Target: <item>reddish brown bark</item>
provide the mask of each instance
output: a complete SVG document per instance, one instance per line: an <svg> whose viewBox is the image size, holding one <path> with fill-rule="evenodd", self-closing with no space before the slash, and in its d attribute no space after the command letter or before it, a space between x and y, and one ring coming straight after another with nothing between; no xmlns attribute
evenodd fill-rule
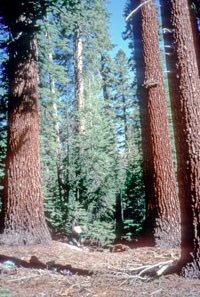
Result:
<svg viewBox="0 0 200 297"><path fill-rule="evenodd" d="M149 134L148 113L146 101L144 99L144 95L145 91L143 87L144 79L144 59L143 48L142 33L141 14L141 10L138 10L129 21L127 28L127 32L131 31L133 35L132 46L134 49L132 53L133 55L135 72L136 76L137 86L137 96L139 104L140 119L141 127L141 142L143 162L143 174L145 189L146 211L146 219L144 223L143 230L143 236L148 239L149 244L154 244L154 237L153 233L154 225L154 218L153 209L151 208L152 212L148 210L150 210L149 205L151 205L151 198L154 194L153 180L153 176L151 162L151 157L152 153L149 144L151 141L150 132ZM139 0L131 1L129 11L133 11L141 4Z"/></svg>
<svg viewBox="0 0 200 297"><path fill-rule="evenodd" d="M148 2L141 0L145 4L141 7L142 21L142 33L144 52L144 57L145 77L144 86L146 95L144 99L145 101L144 105L147 111L146 124L150 138L149 146L151 147L151 164L153 171L153 186L154 194L151 198L148 204L149 216L154 222L154 230L155 242L157 246L168 247L178 246L180 243L180 211L176 185L176 180L173 165L173 161L170 142L170 137L166 103L159 47L157 18L155 8L153 1Z"/></svg>
<svg viewBox="0 0 200 297"><path fill-rule="evenodd" d="M200 33L198 28L198 24L196 16L192 8L192 1L190 0L188 0L189 5L190 17L192 28L194 42L195 50L197 61L199 73L200 76ZM197 3L196 5L198 5Z"/></svg>
<svg viewBox="0 0 200 297"><path fill-rule="evenodd" d="M42 192L39 158L38 96L37 57L37 46L36 41L31 33L29 37L24 34L9 45L9 54L10 58L7 70L9 82L8 128L8 144L6 166L6 173L3 202L4 232L2 238L3 243L15 245L30 244L45 243L50 241L50 235L45 220L43 207Z"/></svg>
<svg viewBox="0 0 200 297"><path fill-rule="evenodd" d="M173 93L172 99L172 103L174 119L174 124L176 135L176 141L178 165L178 174L181 209L182 247L182 253L181 262L184 267L183 272L184 276L199 277L200 273L199 269L200 265L200 237L199 233L200 219L200 186L199 182L200 178L200 104L199 96L200 92L200 81L198 72L198 68L195 50L189 7L187 0L171 0L172 10L172 19L173 35L175 43L176 75L174 78L176 84L176 88Z"/></svg>

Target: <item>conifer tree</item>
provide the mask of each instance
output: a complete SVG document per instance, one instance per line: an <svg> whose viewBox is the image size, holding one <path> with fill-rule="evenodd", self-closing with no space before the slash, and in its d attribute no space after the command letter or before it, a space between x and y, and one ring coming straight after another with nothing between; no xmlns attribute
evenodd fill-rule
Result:
<svg viewBox="0 0 200 297"><path fill-rule="evenodd" d="M113 102L112 104L113 99L113 95L114 77L114 69L113 60L109 54L105 54L105 52L101 57L101 66L100 70L101 72L102 86L103 94L105 109L107 112L111 112L112 114L113 108Z"/></svg>
<svg viewBox="0 0 200 297"><path fill-rule="evenodd" d="M6 172L4 185L3 202L3 221L4 227L2 241L4 243L16 245L21 244L32 244L50 242L50 235L45 220L43 207L39 158L39 146L38 135L39 131L38 122L38 95L37 46L36 35L37 27L36 23L38 18L43 14L43 9L29 1L25 3L20 1L16 1L14 10L9 9L14 4L10 1L1 5L0 12L12 38L8 45L9 60L6 69L9 84L8 107L8 141L6 163Z"/></svg>
<svg viewBox="0 0 200 297"><path fill-rule="evenodd" d="M152 2L141 1L142 29L142 33L144 53L144 61L145 79L143 85L145 89L144 105L143 105L147 112L146 115L146 131L150 136L148 145L151 147L150 161L150 165L152 169L153 187L153 195L148 202L148 223L152 225L154 232L155 242L157 246L176 246L180 244L180 222L179 218L180 214L179 205L177 195L176 182L172 159L172 154L170 144L170 138L167 113L167 108L165 99L164 86L163 82L158 39L158 31L156 13L154 5Z"/></svg>
<svg viewBox="0 0 200 297"><path fill-rule="evenodd" d="M77 113L81 113L84 107L84 86L83 67L83 45L81 33L81 26L77 25L75 29L74 38L74 46L75 66L75 91L76 109ZM77 126L78 124L77 130L79 133L83 133L84 129L84 125L83 121L79 118L77 121Z"/></svg>
<svg viewBox="0 0 200 297"><path fill-rule="evenodd" d="M199 99L200 85L197 60L196 58L190 13L190 9L188 1L182 0L181 1L171 0L169 3L171 8L169 18L171 15L171 22L172 34L174 42L174 51L171 57L169 66L176 65L175 69L169 68L169 78L174 126L177 155L178 169L179 198L181 206L181 241L182 253L179 268L182 267L182 274L187 277L199 277L199 222L199 165L199 154L200 148L199 131L200 127L199 114Z"/></svg>
<svg viewBox="0 0 200 297"><path fill-rule="evenodd" d="M7 42L7 38L8 38L6 29L4 25L0 22L0 34L2 39L1 43L2 47L0 49L0 82L1 80L0 95L1 99L0 100L0 193L2 193L3 184L3 180L5 172L5 165L6 149L7 129L6 125L7 117L7 95L6 97L7 91L7 80L5 76L4 69L7 56L6 50L4 46ZM1 205L1 200L0 203Z"/></svg>
<svg viewBox="0 0 200 297"><path fill-rule="evenodd" d="M112 91L113 95L112 108L114 116L114 122L117 136L119 165L118 172L118 186L119 184L118 194L116 198L116 206L117 210L116 215L116 231L118 237L127 235L128 236L135 236L141 229L145 211L143 184L141 161L139 155L141 154L140 147L141 137L140 132L140 123L137 97L136 94L137 93L133 79L133 71L132 71L127 57L124 51L120 49L117 53L115 58L114 69L113 89ZM141 215L137 220L136 220L138 209ZM140 211L137 205L141 205Z"/></svg>
<svg viewBox="0 0 200 297"><path fill-rule="evenodd" d="M124 51L121 48L117 53L115 59L114 74L115 74L113 86L114 91L113 100L113 107L115 112L116 118L116 124L118 133L118 137L121 144L119 144L120 150L124 151L127 149L128 135L128 127L132 121L137 119L135 117L133 120L134 114L136 111L136 106L134 101L135 99L134 92L132 84L132 80L129 62Z"/></svg>
<svg viewBox="0 0 200 297"><path fill-rule="evenodd" d="M50 48L40 41L40 49L39 56L40 60L41 94L41 120L43 129L41 129L42 137L42 143L49 141L48 148L42 145L42 161L46 188L49 192L46 201L46 210L52 225L57 228L63 228L70 232L71 224L76 220L83 224L89 225L88 233L96 235L96 231L102 224L104 231L110 226L109 219L113 223L114 200L116 189L116 178L115 161L115 136L110 119L102 115L102 106L101 95L102 83L100 71L102 53L105 54L111 47L106 29L107 15L105 8L105 1L80 1L77 5L77 11L65 11L58 20L59 15L54 12L50 18L54 19L54 24L47 24L51 32L51 44ZM54 80L55 92L58 102L63 161L63 166L65 177L65 186L64 201L59 201L56 188L55 159L50 149L55 147L55 133L52 129L52 101L49 90L50 80L50 74ZM77 25L81 30L79 40L85 40L81 47L81 54L73 55L74 45L74 40L77 40ZM81 60L81 79L88 80L86 85L81 83L81 95L77 82L77 65ZM53 52L52 61L45 59L45 52ZM93 144L95 137L93 133L99 134L99 145ZM77 130L77 118L80 123L84 123L84 129ZM108 203L108 217L102 213ZM77 105L77 98L78 92L81 96L81 104ZM105 159L104 146L109 158ZM96 157L92 159L92 151ZM107 160L102 166L103 159ZM66 24L66 19L71 21ZM93 223L97 226L93 229Z"/></svg>
<svg viewBox="0 0 200 297"><path fill-rule="evenodd" d="M141 138L142 156L143 160L142 162L143 176L145 188L146 212L146 218L145 222L144 227L145 236L148 237L148 240L154 240L152 232L153 228L148 219L149 218L148 206L154 194L153 183L153 176L151 162L151 148L149 145L150 141L150 133L148 132L147 115L147 109L145 104L143 83L144 83L144 52L142 38L142 30L141 13L141 9L137 10L137 13L130 17L128 16L141 4L139 0L134 1L128 0L125 9L124 13L127 21L126 30L123 35L124 39L129 39L129 48L131 49L132 57L131 61L134 75L134 81L136 85L136 94L138 102L139 108L140 119L141 127Z"/></svg>
<svg viewBox="0 0 200 297"><path fill-rule="evenodd" d="M79 112L80 122L84 123L84 133L79 133L76 143L78 146L79 157L75 157L76 178L74 188L79 187L79 197L78 201L81 207L89 212L91 216L88 229L88 233L92 226L91 221L98 229L103 223L105 230L110 225L109 220L113 223L113 216L116 187L116 173L114 169L115 159L114 149L115 147L115 136L113 130L109 131L112 125L109 119L109 115L103 116L102 112L102 102L100 102L100 94L102 85L105 83L101 81L100 70L102 66L102 55L107 56L106 49L110 49L110 43L106 32L102 28L106 30L107 16L105 9L105 1L93 1L92 5L88 1L88 12L86 9L85 14L88 20L87 25L81 26L81 37L85 40L82 51L82 55L84 79L84 93L82 93L84 104ZM104 213L107 207L107 215Z"/></svg>
<svg viewBox="0 0 200 297"><path fill-rule="evenodd" d="M60 126L60 118L58 113L60 112L60 92L58 88L64 85L64 81L65 71L63 66L54 63L54 50L53 45L55 45L55 39L53 42L53 36L55 33L55 27L53 33L53 28L47 22L44 31L41 32L41 36L48 35L45 41L39 38L39 63L40 85L40 149L42 169L43 185L43 191L45 198L45 211L49 221L53 226L58 228L62 223L62 217L61 213L62 203L64 199L64 182L61 145ZM50 37L52 33L52 39Z"/></svg>

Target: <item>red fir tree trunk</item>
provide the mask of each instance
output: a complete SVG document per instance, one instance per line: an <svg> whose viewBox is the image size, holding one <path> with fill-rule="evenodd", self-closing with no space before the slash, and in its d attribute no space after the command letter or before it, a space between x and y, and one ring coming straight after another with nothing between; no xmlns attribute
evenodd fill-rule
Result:
<svg viewBox="0 0 200 297"><path fill-rule="evenodd" d="M145 91L143 87L144 79L144 59L143 48L142 31L141 10L139 9L132 17L129 21L130 28L127 28L132 31L133 37L133 41L132 39L134 49L132 53L133 55L134 63L137 85L137 96L139 103L139 107L141 127L141 140L143 163L143 173L145 189L146 211L146 219L143 228L143 235L145 239L150 245L154 244L154 236L153 232L154 226L154 213L151 204L152 204L151 200L154 194L153 178L152 165L151 167L152 153L150 144L151 140L149 129L148 112L147 107L146 100L144 100L144 95ZM140 0L135 0L130 2L130 12L135 10L141 4Z"/></svg>
<svg viewBox="0 0 200 297"><path fill-rule="evenodd" d="M44 243L50 242L50 235L45 220L43 205L39 155L39 132L38 109L38 80L37 57L37 43L30 31L29 35L23 34L14 40L9 47L9 62L7 70L9 82L8 126L8 145L7 154L5 183L3 201L4 231L2 238L2 242L10 245L18 245Z"/></svg>
<svg viewBox="0 0 200 297"><path fill-rule="evenodd" d="M184 268L182 270L183 275L190 277L200 277L200 236L199 232L200 220L200 134L200 83L197 60L195 50L195 41L193 36L191 19L190 18L190 8L187 0L171 0L172 9L171 10L173 33L175 44L176 72L176 77L174 77L176 88L171 99L172 103L174 119L174 126L176 134L176 141L178 165L178 169L179 191L181 207L182 249L181 264Z"/></svg>
<svg viewBox="0 0 200 297"><path fill-rule="evenodd" d="M200 76L200 33L198 28L198 24L196 16L194 13L194 11L192 9L192 5L191 0L188 1L189 5L190 17L192 28L194 42L196 57L198 66L199 74ZM199 5L200 7L200 2Z"/></svg>
<svg viewBox="0 0 200 297"><path fill-rule="evenodd" d="M149 216L154 222L154 230L155 242L157 246L166 247L174 247L180 245L180 210L176 185L176 180L173 165L172 151L171 151L169 127L167 112L167 106L165 97L164 84L162 74L161 60L160 56L158 36L158 27L155 7L153 1L147 2L143 0L140 3L144 5L141 7L142 21L142 33L144 52L145 82L144 80L145 96L145 101L144 106L147 111L146 124L150 138L149 145L151 148L152 155L150 156L153 176L153 186L154 194L150 199L148 207L150 215Z"/></svg>

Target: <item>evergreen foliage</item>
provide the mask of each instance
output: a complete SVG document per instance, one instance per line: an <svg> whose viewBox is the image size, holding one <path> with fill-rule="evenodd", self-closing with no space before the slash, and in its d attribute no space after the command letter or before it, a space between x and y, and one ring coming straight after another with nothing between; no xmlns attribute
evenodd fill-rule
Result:
<svg viewBox="0 0 200 297"><path fill-rule="evenodd" d="M56 228L61 227L62 223L62 212L61 195L59 187L59 176L58 167L59 157L57 152L60 148L60 145L57 134L56 127L60 125L60 116L57 115L60 111L62 104L62 98L61 100L62 91L65 87L66 80L65 61L61 57L66 49L66 55L68 54L67 39L62 40L60 33L60 27L56 22L56 25L51 21L55 19L55 15L52 13L47 15L45 25L42 26L42 30L38 38L40 47L39 48L40 97L40 131L41 155L43 178L43 188L45 200L45 208L48 219L52 226ZM44 34L47 38L43 38ZM67 44L63 44L65 40Z"/></svg>
<svg viewBox="0 0 200 297"><path fill-rule="evenodd" d="M114 165L115 162L112 155L113 147L115 143L113 132L109 131L111 126L109 120L104 117L102 108L103 104L100 104L100 98L97 94L101 92L101 80L100 75L95 86L91 81L98 77L101 53L106 47L110 47L109 39L105 38L106 34L99 25L99 22L105 26L106 22L101 20L107 15L104 10L104 1L93 1L97 11L92 6L80 6L74 15L71 22L66 27L65 18L71 19L71 11L65 11L63 19L58 22L56 13L53 12L48 19L54 19L54 23L47 21L42 34L48 36L48 43L44 42L44 39L40 38L40 53L39 57L40 67L41 101L40 107L41 115L41 148L44 188L46 199L46 210L50 224L55 228L65 228L64 225L69 226L72 222L71 218L73 206L76 208L77 203L80 204L80 208L88 212L88 218L91 214L90 224L95 221L103 222L106 221L110 225L109 219L113 217L114 208L115 187L113 179L115 178ZM83 18L91 18L91 22L84 22L88 26L82 26L82 34L84 42L84 54L83 58L85 67L84 72L88 82L85 92L85 97L86 105L84 111L79 112L75 111L74 92L75 88L73 65L74 61L72 53L73 49L73 36L76 23L83 23ZM53 113L52 106L56 99L58 107L58 111L63 162L65 184L64 186L65 190L64 201L61 201L59 195L56 168L56 158L54 153L56 146L56 142L54 126L51 118ZM76 131L76 123L77 115L80 118L84 117L85 125L85 134L77 136ZM51 80L55 81L55 91L54 98L52 99L50 87ZM52 53L53 59L50 61L46 54L47 52ZM104 35L96 34L101 30ZM77 191L80 193L77 202ZM93 54L96 49L98 54ZM85 12L80 15L80 11ZM70 229L66 227L69 233Z"/></svg>
<svg viewBox="0 0 200 297"><path fill-rule="evenodd" d="M96 94L98 91L93 84L92 86L90 79L89 82L86 81L85 102L84 110L80 116L85 121L85 130L83 134L79 135L78 139L74 140L74 147L68 151L67 159L71 161L67 165L68 178L67 183L67 188L70 189L68 193L68 214L70 210L78 204L83 212L80 213L80 217L72 218L82 225L86 224L85 228L85 236L104 244L109 237L113 237L114 228L110 231L110 235L105 232L107 223L108 230L112 224L114 227L114 209L115 197L117 189L116 182L116 150L114 129L112 128L112 124L107 114L104 113L103 102ZM104 229L105 236L98 231L103 223L102 232ZM85 221L84 211L86 211L88 215L87 221ZM79 192L79 196L76 195L77 189ZM78 150L79 156L75 155ZM95 231L92 236L91 231Z"/></svg>
<svg viewBox="0 0 200 297"><path fill-rule="evenodd" d="M37 15L35 26L37 32L40 97L40 152L43 181L43 191L45 199L45 209L48 222L53 231L64 230L69 236L74 223L80 224L84 231L84 237L102 245L112 241L118 232L118 220L122 220L121 236L134 236L141 228L144 217L144 200L140 150L140 132L137 100L128 59L121 49L113 59L109 53L112 48L108 28L109 16L106 6L107 0L80 1L50 1L35 1L30 8L35 16ZM77 110L75 100L74 35L78 25L81 29L81 36L83 44L84 105L83 110ZM6 118L5 105L1 99L2 112L0 112L1 119L0 123L5 131ZM121 218L116 217L117 197L121 197L122 212L123 214ZM84 121L84 130L82 134L77 134L77 121ZM0 179L3 174L3 159L5 155L5 151L0 152ZM1 148L5 148L6 131L1 134ZM20 6L24 3L16 2Z"/></svg>
<svg viewBox="0 0 200 297"><path fill-rule="evenodd" d="M141 233L143 225L145 218L146 207L145 202L145 196L143 179L141 162L135 162L134 164L130 164L126 172L126 177L124 189L124 236L133 238L137 236Z"/></svg>
<svg viewBox="0 0 200 297"><path fill-rule="evenodd" d="M131 71L129 62L124 51L120 49L117 53L115 59L115 64L114 68L115 80L113 84L114 92L114 100L113 105L114 113L116 117L115 121L116 125L116 129L118 136L118 145L120 151L125 151L127 147L128 135L128 130L131 125L134 121L138 121L138 113L136 105L135 91L133 85L133 79L131 75Z"/></svg>
<svg viewBox="0 0 200 297"><path fill-rule="evenodd" d="M198 18L198 22L200 18L200 0L194 0L190 2L192 2L192 7L195 13L197 18Z"/></svg>
<svg viewBox="0 0 200 297"><path fill-rule="evenodd" d="M0 90L0 192L3 188L3 184L2 186L4 174L4 162L6 155L6 149L7 129L7 80L5 74L5 64L7 60L7 52L6 45L8 38L8 34L6 28L0 20L0 42L2 46L2 48L0 48L0 79L1 83Z"/></svg>

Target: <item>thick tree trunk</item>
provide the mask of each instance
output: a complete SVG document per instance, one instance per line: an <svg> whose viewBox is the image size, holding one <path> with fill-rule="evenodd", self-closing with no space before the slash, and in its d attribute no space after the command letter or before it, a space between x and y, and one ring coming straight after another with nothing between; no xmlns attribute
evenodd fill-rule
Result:
<svg viewBox="0 0 200 297"><path fill-rule="evenodd" d="M10 44L9 49L10 60L8 65L9 93L8 118L8 145L6 165L6 172L3 203L4 231L1 242L12 245L18 245L44 243L50 242L50 235L45 220L43 207L42 192L39 158L39 146L38 103L38 87L37 54L37 45L36 40L32 37L28 38L26 34L23 34Z"/></svg>
<svg viewBox="0 0 200 297"><path fill-rule="evenodd" d="M180 245L180 210L177 191L175 173L174 174L172 151L171 151L169 127L167 112L167 106L165 97L164 84L162 75L162 71L158 37L158 27L155 7L153 1L148 2L141 0L145 4L141 7L142 21L142 32L144 53L145 80L143 85L145 89L145 107L147 110L146 126L149 130L150 140L149 146L151 147L151 165L153 169L153 188L154 194L149 202L150 212L152 214L154 222L154 230L155 242L157 246L168 247L174 247Z"/></svg>
<svg viewBox="0 0 200 297"><path fill-rule="evenodd" d="M153 185L153 173L151 163L152 157L152 152L151 147L149 144L151 141L149 130L148 120L148 113L146 101L144 98L143 81L144 83L144 55L142 37L141 11L140 10L135 14L133 15L131 28L133 32L133 49L134 47L133 55L135 66L137 85L137 96L139 100L140 120L141 124L142 146L143 163L144 177L145 190L146 208L146 219L144 225L143 232L145 237L147 237L150 242L154 241L153 233L154 225L154 212L151 206L151 198L154 194ZM140 5L140 0L133 0L131 4L130 10L132 11Z"/></svg>
<svg viewBox="0 0 200 297"><path fill-rule="evenodd" d="M199 233L200 219L200 186L199 182L200 178L200 133L200 102L199 98L200 90L200 83L192 30L188 1L186 0L171 0L172 8L171 12L172 18L173 35L175 42L176 74L174 78L177 87L172 97L172 103L174 118L174 125L176 136L176 142L178 161L178 176L180 192L181 214L182 240L182 255L181 260L183 267L183 275L190 277L200 277L200 237Z"/></svg>
<svg viewBox="0 0 200 297"><path fill-rule="evenodd" d="M189 5L190 17L192 28L193 37L194 41L195 51L198 65L199 75L200 77L200 29L198 28L198 24L197 19L195 15L193 10L192 9L192 1L190 0L188 0Z"/></svg>

